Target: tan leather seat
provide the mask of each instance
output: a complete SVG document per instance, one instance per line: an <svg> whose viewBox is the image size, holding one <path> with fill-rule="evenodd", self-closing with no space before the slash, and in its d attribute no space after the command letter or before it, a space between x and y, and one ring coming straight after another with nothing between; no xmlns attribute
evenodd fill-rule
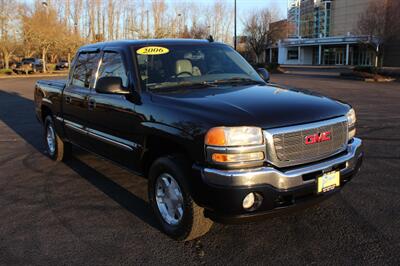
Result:
<svg viewBox="0 0 400 266"><path fill-rule="evenodd" d="M193 71L192 72L193 76L201 76L201 72L199 68L197 66L193 66Z"/></svg>
<svg viewBox="0 0 400 266"><path fill-rule="evenodd" d="M187 59L176 60L176 67L175 72L177 76L184 77L188 77L193 75L193 69L191 61Z"/></svg>

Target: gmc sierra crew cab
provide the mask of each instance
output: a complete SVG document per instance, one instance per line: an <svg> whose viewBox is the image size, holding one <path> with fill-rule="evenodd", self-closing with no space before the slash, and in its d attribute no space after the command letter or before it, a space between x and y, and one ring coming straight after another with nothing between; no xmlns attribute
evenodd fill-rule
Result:
<svg viewBox="0 0 400 266"><path fill-rule="evenodd" d="M130 169L135 173L148 178L148 195L150 204L164 232L176 240L190 240L205 234L214 222L229 223L248 221L305 207L325 199L342 188L358 172L362 161L361 140L355 137L356 114L348 104L312 93L283 88L268 82L269 76L265 69L255 70L230 46L208 40L129 40L92 44L81 47L75 56L67 81L38 80L34 92L36 114L44 129L44 138L49 156L58 162L66 158L73 145L95 153Z"/></svg>

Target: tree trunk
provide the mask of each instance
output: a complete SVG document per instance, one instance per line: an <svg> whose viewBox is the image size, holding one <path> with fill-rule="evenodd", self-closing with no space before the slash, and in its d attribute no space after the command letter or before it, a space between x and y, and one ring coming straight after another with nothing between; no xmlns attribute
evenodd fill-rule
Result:
<svg viewBox="0 0 400 266"><path fill-rule="evenodd" d="M43 69L43 73L46 73L47 72L46 67L46 56L47 50L46 48L42 48L42 53Z"/></svg>
<svg viewBox="0 0 400 266"><path fill-rule="evenodd" d="M52 59L50 59L51 63L56 63L57 59L58 59L58 55L56 54L51 54L50 58Z"/></svg>
<svg viewBox="0 0 400 266"><path fill-rule="evenodd" d="M4 53L4 58L5 68L8 69L9 69L10 54L8 53Z"/></svg>
<svg viewBox="0 0 400 266"><path fill-rule="evenodd" d="M68 53L68 60L67 58L68 62L68 69L70 69L71 65L71 53Z"/></svg>

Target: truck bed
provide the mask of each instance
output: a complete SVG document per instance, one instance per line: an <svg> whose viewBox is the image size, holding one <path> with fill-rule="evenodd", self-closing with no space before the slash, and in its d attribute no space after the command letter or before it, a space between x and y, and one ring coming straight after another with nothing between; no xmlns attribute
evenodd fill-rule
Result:
<svg viewBox="0 0 400 266"><path fill-rule="evenodd" d="M60 79L58 80L38 80L36 84L40 86L46 86L59 87L61 90L65 85L67 80Z"/></svg>
<svg viewBox="0 0 400 266"><path fill-rule="evenodd" d="M44 108L51 111L53 115L58 115L61 111L61 106L63 90L66 84L66 80L38 80L36 83L34 95L35 108L37 117L39 120L43 119L43 114Z"/></svg>

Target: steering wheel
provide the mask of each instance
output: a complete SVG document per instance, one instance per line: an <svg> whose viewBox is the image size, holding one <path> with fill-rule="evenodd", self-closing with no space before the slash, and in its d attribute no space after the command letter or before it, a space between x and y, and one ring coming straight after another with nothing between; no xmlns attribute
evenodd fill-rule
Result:
<svg viewBox="0 0 400 266"><path fill-rule="evenodd" d="M224 72L223 71L218 69L213 69L215 70L211 70L206 73L207 74L223 74Z"/></svg>
<svg viewBox="0 0 400 266"><path fill-rule="evenodd" d="M192 73L185 71L183 72L181 72L175 76L179 77L183 74L186 74L192 77L194 75Z"/></svg>

